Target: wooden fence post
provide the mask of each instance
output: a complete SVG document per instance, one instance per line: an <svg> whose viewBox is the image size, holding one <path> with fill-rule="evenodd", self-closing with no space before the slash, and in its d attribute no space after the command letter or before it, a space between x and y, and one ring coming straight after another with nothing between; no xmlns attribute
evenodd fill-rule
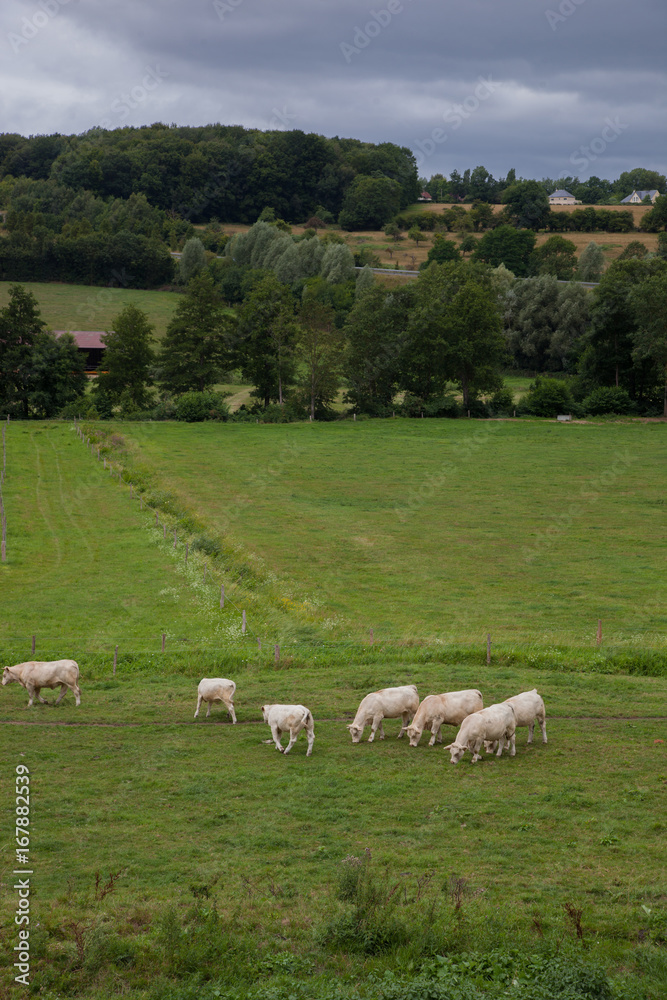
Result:
<svg viewBox="0 0 667 1000"><path fill-rule="evenodd" d="M162 633L162 643L161 652L165 652L166 633Z"/></svg>
<svg viewBox="0 0 667 1000"><path fill-rule="evenodd" d="M163 523L163 540L166 540L166 525L167 524Z"/></svg>
<svg viewBox="0 0 667 1000"><path fill-rule="evenodd" d="M242 634L246 634L246 613L244 609L242 612Z"/></svg>
<svg viewBox="0 0 667 1000"><path fill-rule="evenodd" d="M369 637L370 645L373 645L374 641L374 632L372 628L369 631Z"/></svg>
<svg viewBox="0 0 667 1000"><path fill-rule="evenodd" d="M113 669L113 676L117 675L116 674L117 660L118 649L118 645L116 645L114 650Z"/></svg>
<svg viewBox="0 0 667 1000"><path fill-rule="evenodd" d="M175 528L174 530L174 541L173 546L175 550L177 546L177 532Z"/></svg>
<svg viewBox="0 0 667 1000"><path fill-rule="evenodd" d="M274 654L275 662L276 666L279 663L280 659L280 649L279 645L276 644L274 648Z"/></svg>
<svg viewBox="0 0 667 1000"><path fill-rule="evenodd" d="M36 646L36 637L33 633L32 638L31 653L34 657Z"/></svg>
<svg viewBox="0 0 667 1000"><path fill-rule="evenodd" d="M260 638L257 638L258 647L258 651L261 652L262 647Z"/></svg>
<svg viewBox="0 0 667 1000"><path fill-rule="evenodd" d="M220 608L222 609L224 608L225 596L225 591L224 584L221 585L220 604Z"/></svg>
<svg viewBox="0 0 667 1000"><path fill-rule="evenodd" d="M103 468L106 472L106 457L104 457L103 460Z"/></svg>
<svg viewBox="0 0 667 1000"><path fill-rule="evenodd" d="M141 494L140 495L140 510L144 509L143 508L143 498Z"/></svg>
<svg viewBox="0 0 667 1000"><path fill-rule="evenodd" d="M487 633L487 656L486 660L488 666L491 662L491 637L489 633Z"/></svg>
<svg viewBox="0 0 667 1000"><path fill-rule="evenodd" d="M598 620L597 635L597 643L598 647L601 644L602 640L602 624L601 620Z"/></svg>
<svg viewBox="0 0 667 1000"><path fill-rule="evenodd" d="M159 527L159 523L158 512L156 509L155 514L155 521L156 527Z"/></svg>

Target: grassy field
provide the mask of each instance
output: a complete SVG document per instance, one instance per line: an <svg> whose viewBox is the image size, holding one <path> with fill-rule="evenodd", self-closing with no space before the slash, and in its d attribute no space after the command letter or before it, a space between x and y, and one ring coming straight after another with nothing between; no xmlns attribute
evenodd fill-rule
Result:
<svg viewBox="0 0 667 1000"><path fill-rule="evenodd" d="M372 627L377 641L415 638L448 642L480 642L489 631L496 641L594 645L597 621L602 618L605 642L664 648L665 583L662 548L657 542L664 507L662 458L665 430L662 424L620 423L576 423L565 426L543 421L415 421L395 420L317 425L124 425L118 429L132 447L122 461L155 471L155 489L167 489L218 539L228 539L259 559L258 572L271 576L286 602L311 606L322 630L356 639Z"/></svg>
<svg viewBox="0 0 667 1000"><path fill-rule="evenodd" d="M250 987L276 990L256 997L323 997L390 996L368 982L370 975L414 977L430 954L502 956L501 971L518 970L525 958L566 954L570 963L597 962L637 987L618 997L662 997L665 887L660 875L666 824L660 806L665 781L664 730L665 679L591 677L501 669L486 670L450 663L380 668L361 677L353 665L334 674L318 668L284 671L249 666L236 674L239 725L233 727L218 707L209 720L192 721L197 678L146 672L110 677L108 669L83 668L81 708L68 695L62 706L27 709L25 692L14 685L3 691L0 720L6 766L27 765L31 774L33 905L40 929L34 931L33 983L42 996L248 997ZM388 721L386 741L353 746L344 727L368 684L415 682L422 692L480 684L487 703L537 682L547 702L549 743L526 747L526 730L519 730L516 755L451 766L445 749L395 741L399 723ZM303 735L287 759L262 743L269 735L257 707L265 700L303 700L317 718L313 758L306 758ZM348 924L355 910L338 899L348 857L369 858L380 900L350 941ZM384 948L369 934L390 927L397 933L397 946ZM15 935L12 924L2 926L4 969ZM486 968L487 990L509 985ZM11 883L5 886L3 914L14 909ZM325 992L332 976L341 978L341 994ZM177 944L186 936L192 953L189 965ZM566 908L580 912L582 941ZM569 998L609 995L571 992Z"/></svg>
<svg viewBox="0 0 667 1000"><path fill-rule="evenodd" d="M149 1000L348 1000L428 997L432 1000L662 1000L667 979L665 956L664 809L667 677L599 674L593 620L604 606L605 638L659 652L663 577L659 538L663 425L372 421L331 425L117 425L103 447L180 535L177 550L128 490L108 474L67 424L10 424L3 497L8 519L9 561L0 565L2 662L28 659L30 634L37 633L37 657L76 656L81 668L82 704L27 706L27 693L16 684L1 689L0 742L5 769L5 859L2 893L0 996ZM526 730L519 730L516 755L451 766L445 749L397 742L398 721L386 723L387 740L352 745L345 727L368 689L413 682L421 693L479 686L488 704L536 685L546 700L549 743L526 747ZM31 992L11 987L15 924L12 774L27 765L31 780ZM268 701L306 703L316 716L314 756L306 759L303 735L286 759L267 744L259 706ZM584 484L589 498L554 542L517 573L523 536L543 524L548 504L571 502ZM197 681L203 676L231 676L236 682L237 727L219 707L194 722ZM530 640L518 662L464 646L500 610L510 616L505 649L519 636ZM274 636L309 637L301 652L273 663ZM183 539L212 541L224 534L215 562L199 547L184 568ZM580 669L551 645L556 637L589 646ZM420 632L462 644L393 645L384 638ZM448 460L455 464L421 504L409 499ZM353 646L346 637L371 622L377 643ZM240 636L239 607L248 607L249 635ZM217 606L221 578L235 605ZM117 670L114 677L110 654L121 638ZM618 454L633 456L609 478Z"/></svg>
<svg viewBox="0 0 667 1000"><path fill-rule="evenodd" d="M20 282L24 288L33 293L39 305L42 318L50 329L64 330L105 331L113 329L113 319L126 305L133 304L145 311L155 328L155 337L161 341L179 300L178 293L55 283ZM0 282L0 309L9 302L9 290L13 282Z"/></svg>

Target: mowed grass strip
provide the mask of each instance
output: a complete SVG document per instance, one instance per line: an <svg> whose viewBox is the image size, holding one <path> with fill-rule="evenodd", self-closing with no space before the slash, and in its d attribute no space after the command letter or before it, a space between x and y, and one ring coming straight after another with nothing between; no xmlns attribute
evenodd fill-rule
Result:
<svg viewBox="0 0 667 1000"><path fill-rule="evenodd" d="M498 642L558 643L595 646L597 622L602 619L604 643L664 647L666 586L661 528L664 517L664 424L590 423L564 425L543 421L394 420L307 425L226 425L124 424L116 429L134 445L138 460L156 470L158 482L186 500L213 533L239 542L277 573L286 593L299 593L318 606L331 635L358 637L372 626L376 641L414 637L452 642L479 642L489 633Z"/></svg>
<svg viewBox="0 0 667 1000"><path fill-rule="evenodd" d="M1 606L0 615L0 639L6 647L15 649L18 659L30 659L29 635L37 634L37 658L47 648L62 657L91 640L128 650L127 641L150 640L158 651L162 635L207 639L228 625L237 614L231 607L219 610L219 587L184 574L182 545L177 554L161 541L162 533L154 529L154 517L129 496L129 489L102 468L68 423L13 422L6 426L7 470L3 493L7 522L7 562L0 565Z"/></svg>

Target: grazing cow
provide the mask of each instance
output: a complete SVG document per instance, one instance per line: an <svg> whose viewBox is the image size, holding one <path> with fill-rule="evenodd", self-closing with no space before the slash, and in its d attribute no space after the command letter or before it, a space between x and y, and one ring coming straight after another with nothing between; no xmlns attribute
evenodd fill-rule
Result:
<svg viewBox="0 0 667 1000"><path fill-rule="evenodd" d="M400 738L410 719L418 709L419 699L416 687L412 685L398 687L383 689L366 695L362 700L352 723L347 725L351 735L353 743L359 743L366 725L371 724L371 731L368 742L373 742L378 729L380 740L385 738L382 723L384 718L393 718L402 717L404 727L399 731L398 738Z"/></svg>
<svg viewBox="0 0 667 1000"><path fill-rule="evenodd" d="M60 694L54 704L58 705L62 700L67 690L70 689L74 693L76 706L80 705L80 690L78 685L79 673L78 665L74 660L68 659L53 661L29 661L12 666L4 666L2 682L3 686L12 682L18 682L29 692L28 708L32 706L35 695L42 704L50 704L47 700L41 697L40 692L41 688L52 688L61 687Z"/></svg>
<svg viewBox="0 0 667 1000"><path fill-rule="evenodd" d="M314 722L312 714L309 709L302 705L290 705L275 704L262 706L263 719L271 728L272 738L277 750L286 754L290 751L302 729L306 730L308 745L306 756L311 756L314 739ZM281 743L281 736L283 732L289 732L289 743L284 749Z"/></svg>
<svg viewBox="0 0 667 1000"><path fill-rule="evenodd" d="M451 764L457 764L468 748L473 754L472 764L481 759L480 750L484 741L499 741L497 754L499 757L506 742L510 747L510 755L515 756L515 734L516 722L513 707L505 702L496 704L467 716L464 720L454 742L443 749L450 749Z"/></svg>
<svg viewBox="0 0 667 1000"><path fill-rule="evenodd" d="M527 744L532 744L535 720L539 722L543 739L543 743L547 743L545 712L545 706L542 697L538 694L536 688L504 700L511 705L514 711L516 720L516 726L527 726L529 731ZM492 752L496 749L495 741L485 741L485 748L487 752Z"/></svg>
<svg viewBox="0 0 667 1000"><path fill-rule="evenodd" d="M218 701L223 703L231 717L234 725L237 721L233 704L233 699L236 688L236 683L228 679L216 678L204 678L199 682L197 705L194 718L198 716L202 702L208 702L206 718L210 716L211 704Z"/></svg>
<svg viewBox="0 0 667 1000"><path fill-rule="evenodd" d="M436 695L428 695L420 704L411 724L403 729L408 735L410 747L418 747L423 731L430 728L432 735L428 746L433 746L436 741L442 742L441 726L445 724L450 725L460 725L467 716L484 708L482 694L476 689L451 692Z"/></svg>

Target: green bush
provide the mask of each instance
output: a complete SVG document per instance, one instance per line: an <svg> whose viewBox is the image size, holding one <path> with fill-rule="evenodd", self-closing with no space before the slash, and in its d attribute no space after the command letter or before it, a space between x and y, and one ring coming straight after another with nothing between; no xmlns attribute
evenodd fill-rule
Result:
<svg viewBox="0 0 667 1000"><path fill-rule="evenodd" d="M626 389L618 386L602 386L593 390L582 402L582 407L586 413L593 415L610 414L625 415L633 411L633 403Z"/></svg>
<svg viewBox="0 0 667 1000"><path fill-rule="evenodd" d="M560 414L569 414L577 415L580 411L578 405L574 403L569 387L565 381L554 379L545 379L537 377L531 385L529 391L520 403L520 413L552 418Z"/></svg>
<svg viewBox="0 0 667 1000"><path fill-rule="evenodd" d="M191 422L200 422L206 420L227 420L229 416L229 409L222 394L212 391L189 391L180 396L176 403L175 414L176 420Z"/></svg>
<svg viewBox="0 0 667 1000"><path fill-rule="evenodd" d="M500 415L507 416L512 414L514 409L514 398L511 390L507 387L503 387L495 392L488 402L488 409L491 415Z"/></svg>

